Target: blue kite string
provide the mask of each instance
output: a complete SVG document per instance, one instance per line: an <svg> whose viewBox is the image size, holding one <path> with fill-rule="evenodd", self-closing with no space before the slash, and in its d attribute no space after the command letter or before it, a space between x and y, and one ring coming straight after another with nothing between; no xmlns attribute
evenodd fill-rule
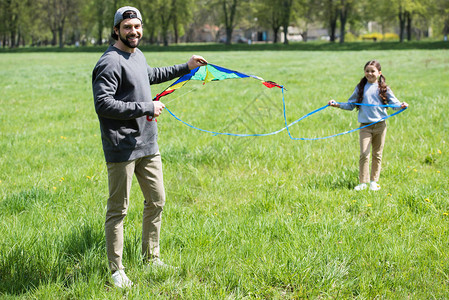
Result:
<svg viewBox="0 0 449 300"><path fill-rule="evenodd" d="M273 132L262 134L241 134L231 133L219 132L211 131L199 128L192 125L184 121L178 117L166 107L165 108L174 118L190 128L200 131L212 134L214 135L212 136L223 135L239 137L264 136L274 135L276 134L286 129L287 128L283 128L279 130Z"/></svg>
<svg viewBox="0 0 449 300"><path fill-rule="evenodd" d="M318 140L330 138L350 133L375 124L387 119L404 111L407 108L404 108L373 123L354 129L344 132L324 137L314 138L296 138L292 136L290 132L289 127L318 112L328 107L328 104L315 110L288 124L287 125L286 109L284 93L284 87L281 85L283 106L283 111L285 126L279 130L267 133L261 134L241 134L222 132L217 132L199 128L192 125L184 121L177 116L166 107L165 108L175 119L187 126L191 128L199 131L209 133L214 135L212 136L222 135L240 137L258 137L274 135L280 133L286 129L291 140ZM352 103L356 105L367 106L392 107L400 107L400 105L380 105L357 103ZM342 103L336 102L340 104Z"/></svg>
<svg viewBox="0 0 449 300"><path fill-rule="evenodd" d="M322 107L311 112L287 125L286 110L284 95L284 89L282 88L283 107L284 119L286 127L283 128L286 129L290 139L295 140L319 140L326 139L342 135L351 133L356 131L373 125L389 118L402 112L408 108L404 108L394 113L382 118L377 121L371 123L351 130L336 134L324 137L312 138L296 138L292 136L290 132L289 127L296 123L313 114L330 106L328 104ZM370 106L387 107L396 108L402 105L388 105L390 104L384 105L368 104L358 103L353 103L351 104L362 106ZM336 102L339 104L344 104L340 102Z"/></svg>

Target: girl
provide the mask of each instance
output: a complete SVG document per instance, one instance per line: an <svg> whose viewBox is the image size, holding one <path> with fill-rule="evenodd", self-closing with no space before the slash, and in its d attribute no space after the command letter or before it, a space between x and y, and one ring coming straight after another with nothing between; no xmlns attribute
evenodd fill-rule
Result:
<svg viewBox="0 0 449 300"><path fill-rule="evenodd" d="M377 106L361 106L353 103L358 103L374 105L399 104L399 102L385 82L385 78L381 72L381 66L379 62L375 60L371 60L366 63L364 67L364 72L365 76L361 79L347 103L338 103L334 100L328 101L330 106L337 107L347 110L352 110L356 107L358 111L358 121L364 126L377 121L387 116L386 108ZM378 182L380 174L381 166L382 153L384 145L387 126L385 120L360 130L360 149L359 172L359 183L354 189L358 191L368 188L368 181L370 190L376 191L380 189ZM371 174L369 174L369 156L371 143L372 145L372 157ZM399 107L392 108L395 110L408 107L407 102L401 102Z"/></svg>

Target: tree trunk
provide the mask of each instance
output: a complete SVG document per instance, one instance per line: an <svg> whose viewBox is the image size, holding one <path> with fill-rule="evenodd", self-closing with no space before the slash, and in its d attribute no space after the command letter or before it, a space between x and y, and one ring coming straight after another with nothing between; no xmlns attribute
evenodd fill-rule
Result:
<svg viewBox="0 0 449 300"><path fill-rule="evenodd" d="M228 12L228 9L225 0L222 0L222 4L223 8L225 22L226 38L226 45L230 45L232 40L233 29L234 25L234 21L236 10L238 4L238 0L233 0Z"/></svg>
<svg viewBox="0 0 449 300"><path fill-rule="evenodd" d="M173 22L174 38L174 43L177 44L178 44L179 36L178 27L177 18L175 15L173 18Z"/></svg>
<svg viewBox="0 0 449 300"><path fill-rule="evenodd" d="M105 5L104 1L97 1L99 0L95 1L96 5L96 9L97 13L96 12L97 20L97 27L98 25L97 32L98 36L97 37L98 40L97 40L96 44L101 46L103 44L102 39L103 39L104 19L104 14L108 14L104 11L104 5Z"/></svg>
<svg viewBox="0 0 449 300"><path fill-rule="evenodd" d="M227 27L226 30L226 45L230 45L232 43L232 39L233 29L232 27Z"/></svg>
<svg viewBox="0 0 449 300"><path fill-rule="evenodd" d="M406 12L407 28L407 40L410 41L411 41L412 37L412 17L410 12Z"/></svg>
<svg viewBox="0 0 449 300"><path fill-rule="evenodd" d="M23 40L23 36L22 36L20 28L19 27L18 31L16 43L16 47L19 47L20 45L21 40L22 42L24 47L25 42Z"/></svg>
<svg viewBox="0 0 449 300"><path fill-rule="evenodd" d="M172 0L171 17L173 23L174 41L175 44L178 44L179 39L178 22L178 15L176 11L177 5L178 5L176 0Z"/></svg>
<svg viewBox="0 0 449 300"><path fill-rule="evenodd" d="M444 23L443 33L444 39L446 41L447 41L447 37L449 33L449 19L446 19Z"/></svg>
<svg viewBox="0 0 449 300"><path fill-rule="evenodd" d="M165 47L167 47L169 45L168 40L168 31L167 29L163 29L162 31L163 45Z"/></svg>
<svg viewBox="0 0 449 300"><path fill-rule="evenodd" d="M349 4L345 1L341 1L341 6L339 16L340 14L340 43L344 43L345 39L345 28L347 21L349 10L350 9Z"/></svg>
<svg viewBox="0 0 449 300"><path fill-rule="evenodd" d="M326 5L327 5L328 13L327 18L328 16L329 25L329 29L330 33L329 34L329 39L331 43L335 42L336 38L336 32L337 20L339 15L339 11L337 6L334 0L327 0Z"/></svg>
<svg viewBox="0 0 449 300"><path fill-rule="evenodd" d="M10 48L14 48L16 44L16 34L14 30L11 30L10 33Z"/></svg>
<svg viewBox="0 0 449 300"><path fill-rule="evenodd" d="M283 44L288 45L289 41L288 40L288 26L283 26L283 32L284 40Z"/></svg>
<svg viewBox="0 0 449 300"><path fill-rule="evenodd" d="M156 42L155 33L154 27L153 26L149 32L149 42L150 44L154 44Z"/></svg>
<svg viewBox="0 0 449 300"><path fill-rule="evenodd" d="M340 43L344 43L345 39L345 25L347 20L347 16L346 18L345 13L341 12L340 23Z"/></svg>
<svg viewBox="0 0 449 300"><path fill-rule="evenodd" d="M162 32L163 46L167 47L169 45L168 38L168 27L167 29L168 24L163 24L162 28Z"/></svg>
<svg viewBox="0 0 449 300"><path fill-rule="evenodd" d="M278 41L279 28L278 27L274 28L273 26L272 30L273 28L273 32L274 36L273 38L273 42L275 45Z"/></svg>
<svg viewBox="0 0 449 300"><path fill-rule="evenodd" d="M301 33L302 41L307 42L308 38L308 33L309 21L306 19L304 27L304 29Z"/></svg>
<svg viewBox="0 0 449 300"><path fill-rule="evenodd" d="M161 32L162 36L163 44L165 47L168 46L168 29L170 25L170 21L171 15L165 16L163 14L160 16L161 24ZM165 8L164 11L166 11Z"/></svg>
<svg viewBox="0 0 449 300"><path fill-rule="evenodd" d="M103 29L102 22L99 22L98 25L98 38L97 45L101 46L102 44L102 35Z"/></svg>
<svg viewBox="0 0 449 300"><path fill-rule="evenodd" d="M336 32L336 24L337 22L336 17L335 19L331 19L330 26L330 42L335 42L336 38L335 34Z"/></svg>
<svg viewBox="0 0 449 300"><path fill-rule="evenodd" d="M290 24L291 11L292 3L293 5L293 0L284 0L282 3L282 20L284 36L284 44L288 44L289 43L288 38L288 28Z"/></svg>
<svg viewBox="0 0 449 300"><path fill-rule="evenodd" d="M279 14L276 9L273 9L271 15L271 27L273 31L274 36L273 39L273 43L277 43L278 41L278 37L280 26L280 18Z"/></svg>
<svg viewBox="0 0 449 300"><path fill-rule="evenodd" d="M307 42L308 40L308 31L306 28L306 30L302 32L301 36L302 36L304 42Z"/></svg>
<svg viewBox="0 0 449 300"><path fill-rule="evenodd" d="M57 31L52 29L51 31L52 35L52 39L51 44L52 46L56 46L57 40Z"/></svg>
<svg viewBox="0 0 449 300"><path fill-rule="evenodd" d="M62 48L64 47L63 32L63 26L60 26L58 29L58 35L59 43L59 47Z"/></svg>
<svg viewBox="0 0 449 300"><path fill-rule="evenodd" d="M399 19L399 27L400 32L399 34L401 44L404 40L405 23L406 21L405 12L401 11L403 10L401 8L398 15Z"/></svg>

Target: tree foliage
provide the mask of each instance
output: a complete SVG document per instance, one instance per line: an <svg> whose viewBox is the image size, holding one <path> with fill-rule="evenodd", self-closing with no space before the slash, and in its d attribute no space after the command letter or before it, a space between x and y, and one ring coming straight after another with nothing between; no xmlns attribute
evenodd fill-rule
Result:
<svg viewBox="0 0 449 300"><path fill-rule="evenodd" d="M76 43L101 45L108 41L112 26L114 13L119 6L130 5L140 8L143 16L144 30L144 43L161 43L165 45L182 41L188 42L196 40L199 32L207 28L215 41L219 41L220 35L225 37L226 43L231 43L236 28L251 28L258 31L269 32L275 44L283 33L284 43L288 43L288 27L293 26L298 27L304 40L308 39L307 33L310 26L328 29L329 41L334 42L338 40L343 43L348 32L355 34L361 30L366 30L372 22L376 22L383 32L397 30L401 41L421 38L430 33L429 28L434 28L435 34L448 36L449 32L449 0L380 0L376 1L362 0L179 0L135 0L131 1L115 0L0 0L0 42L2 47L51 45L60 47Z"/></svg>

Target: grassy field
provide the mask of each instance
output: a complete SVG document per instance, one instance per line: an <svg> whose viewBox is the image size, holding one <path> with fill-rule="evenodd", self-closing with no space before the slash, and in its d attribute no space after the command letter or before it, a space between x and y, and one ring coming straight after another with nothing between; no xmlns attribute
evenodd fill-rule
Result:
<svg viewBox="0 0 449 300"><path fill-rule="evenodd" d="M107 194L107 173L101 146L99 126L94 109L91 88L91 70L102 53L0 53L0 297L30 299L154 299L239 299L246 298L283 299L307 298L316 299L350 298L363 299L444 299L449 294L449 186L448 175L449 57L446 49L424 50L321 51L199 51L209 62L274 81L286 86L287 120L291 122L334 99L345 102L362 76L364 62L374 58L379 59L388 83L398 98L411 104L409 109L389 120L379 192L356 192L351 189L358 183L358 132L319 141L292 141L285 131L273 136L241 138L209 135L186 127L165 112L158 120L160 149L163 157L167 198L162 227L162 259L178 270L146 269L140 258L141 216L144 202L136 181L133 185L129 211L125 224L125 267L135 286L128 290L112 289L106 259L103 227ZM284 127L280 89L267 89L254 79L202 84L192 83L163 100L171 111L193 125L213 131L243 133L266 133ZM358 127L356 113L328 108L291 127L293 137L321 137ZM151 66L162 66L186 61L192 52L144 52ZM151 87L155 95L169 84Z"/></svg>

